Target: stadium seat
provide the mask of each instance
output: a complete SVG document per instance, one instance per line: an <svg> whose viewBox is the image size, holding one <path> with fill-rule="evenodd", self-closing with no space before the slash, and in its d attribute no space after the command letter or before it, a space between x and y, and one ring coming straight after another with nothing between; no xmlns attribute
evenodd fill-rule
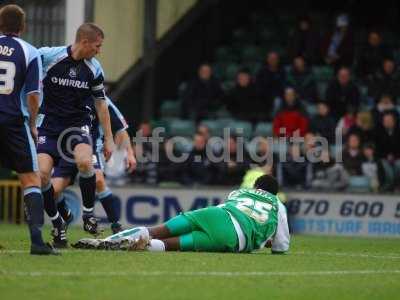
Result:
<svg viewBox="0 0 400 300"><path fill-rule="evenodd" d="M332 79L334 75L334 71L331 67L327 66L314 66L312 69L312 71L317 81L328 81Z"/></svg>
<svg viewBox="0 0 400 300"><path fill-rule="evenodd" d="M257 124L254 131L253 136L272 137L273 135L273 127L272 123L265 122L261 122Z"/></svg>
<svg viewBox="0 0 400 300"><path fill-rule="evenodd" d="M371 190L370 185L370 181L368 177L364 176L350 176L349 181L348 191L353 192L368 192Z"/></svg>
<svg viewBox="0 0 400 300"><path fill-rule="evenodd" d="M318 94L321 99L325 99L325 95L328 85L328 83L326 82L317 82L317 88Z"/></svg>
<svg viewBox="0 0 400 300"><path fill-rule="evenodd" d="M231 63L227 65L225 71L225 77L227 80L234 81L236 77L238 70L239 72L240 66L238 64L234 63Z"/></svg>
<svg viewBox="0 0 400 300"><path fill-rule="evenodd" d="M307 104L306 106L306 110L309 116L309 117L313 117L313 116L317 115L317 106L313 104Z"/></svg>
<svg viewBox="0 0 400 300"><path fill-rule="evenodd" d="M177 140L175 145L176 149L177 150L182 153L187 153L191 151L193 147L193 143L192 139L183 137L178 140Z"/></svg>
<svg viewBox="0 0 400 300"><path fill-rule="evenodd" d="M242 136L247 139L250 139L252 135L252 125L250 122L242 121L233 121L228 125L231 130L231 132L240 136Z"/></svg>
<svg viewBox="0 0 400 300"><path fill-rule="evenodd" d="M160 115L162 119L169 118L175 118L180 116L180 106L181 106L180 102L176 101L168 100L164 100L161 105L160 110Z"/></svg>
<svg viewBox="0 0 400 300"><path fill-rule="evenodd" d="M259 61L261 57L260 52L260 48L257 47L253 45L243 46L241 53L241 61L244 62L255 62Z"/></svg>
<svg viewBox="0 0 400 300"><path fill-rule="evenodd" d="M200 124L208 127L212 136L222 136L222 127L221 127L219 122L215 120L202 120Z"/></svg>
<svg viewBox="0 0 400 300"><path fill-rule="evenodd" d="M174 119L169 121L168 128L169 128L169 132L168 132L170 136L175 136L192 137L195 132L195 125L193 121L187 120Z"/></svg>

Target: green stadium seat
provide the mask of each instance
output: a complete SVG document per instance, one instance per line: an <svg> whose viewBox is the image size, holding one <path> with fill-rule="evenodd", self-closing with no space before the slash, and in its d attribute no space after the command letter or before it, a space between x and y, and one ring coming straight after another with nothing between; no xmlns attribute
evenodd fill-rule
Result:
<svg viewBox="0 0 400 300"><path fill-rule="evenodd" d="M314 66L312 69L312 71L315 77L316 81L330 81L334 76L334 69L328 66Z"/></svg>
<svg viewBox="0 0 400 300"><path fill-rule="evenodd" d="M237 74L240 68L241 67L237 64L235 63L231 63L227 65L225 71L225 78L230 81L235 80Z"/></svg>
<svg viewBox="0 0 400 300"><path fill-rule="evenodd" d="M370 192L371 188L370 185L370 181L368 177L364 176L350 176L349 181L348 191L353 192Z"/></svg>
<svg viewBox="0 0 400 300"><path fill-rule="evenodd" d="M161 118L165 119L166 118L175 118L180 116L180 113L181 103L177 101L168 100L164 100L161 105L160 110L160 114Z"/></svg>
<svg viewBox="0 0 400 300"><path fill-rule="evenodd" d="M222 83L222 88L224 91L228 91L232 89L235 85L235 81L233 80L227 80Z"/></svg>
<svg viewBox="0 0 400 300"><path fill-rule="evenodd" d="M317 82L317 90L318 94L321 99L325 99L326 89L327 91L328 83L326 82Z"/></svg>
<svg viewBox="0 0 400 300"><path fill-rule="evenodd" d="M313 117L313 116L317 115L317 106L313 104L307 104L306 106L306 110L309 116L309 117Z"/></svg>
<svg viewBox="0 0 400 300"><path fill-rule="evenodd" d="M193 121L187 120L174 119L169 121L168 128L169 128L169 132L168 132L170 136L175 136L192 137L195 132L195 125Z"/></svg>
<svg viewBox="0 0 400 300"><path fill-rule="evenodd" d="M273 127L272 123L265 122L261 122L256 125L253 136L272 137L273 135Z"/></svg>
<svg viewBox="0 0 400 300"><path fill-rule="evenodd" d="M221 127L219 122L215 120L202 120L200 124L208 127L211 135L214 136L222 136L222 127Z"/></svg>
<svg viewBox="0 0 400 300"><path fill-rule="evenodd" d="M247 45L249 46L244 46L241 51L241 61L244 62L256 62L261 60L261 53L260 48L257 47L253 45Z"/></svg>
<svg viewBox="0 0 400 300"><path fill-rule="evenodd" d="M242 121L233 121L228 125L231 130L231 133L233 133L237 135L245 137L246 139L250 139L252 136L252 125L250 122Z"/></svg>
<svg viewBox="0 0 400 300"><path fill-rule="evenodd" d="M193 143L192 139L183 137L176 141L175 147L177 151L178 150L181 153L189 153L193 148Z"/></svg>

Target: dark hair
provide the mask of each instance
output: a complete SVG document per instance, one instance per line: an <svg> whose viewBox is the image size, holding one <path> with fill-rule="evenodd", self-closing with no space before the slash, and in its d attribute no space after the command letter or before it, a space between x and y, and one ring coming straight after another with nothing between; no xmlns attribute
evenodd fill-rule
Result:
<svg viewBox="0 0 400 300"><path fill-rule="evenodd" d="M76 37L75 39L77 43L83 39L87 39L92 42L96 40L100 36L103 40L104 38L104 33L102 29L97 25L93 23L85 23L81 25L80 25L76 33Z"/></svg>
<svg viewBox="0 0 400 300"><path fill-rule="evenodd" d="M7 5L0 9L0 31L4 34L18 34L24 30L25 26L25 12L20 6L11 4L12 5Z"/></svg>
<svg viewBox="0 0 400 300"><path fill-rule="evenodd" d="M254 186L255 189L260 189L268 192L274 195L278 194L279 186L277 181L273 176L269 175L262 175L255 181Z"/></svg>

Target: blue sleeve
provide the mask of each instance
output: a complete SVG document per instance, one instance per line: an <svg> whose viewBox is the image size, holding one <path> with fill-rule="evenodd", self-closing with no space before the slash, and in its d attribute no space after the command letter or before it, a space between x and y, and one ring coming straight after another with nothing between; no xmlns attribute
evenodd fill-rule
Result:
<svg viewBox="0 0 400 300"><path fill-rule="evenodd" d="M125 130L129 127L123 115L122 114L112 101L107 97L106 99L108 106L110 116L112 131L115 133Z"/></svg>
<svg viewBox="0 0 400 300"><path fill-rule="evenodd" d="M106 99L104 84L104 72L102 68L100 63L94 58L89 62L89 67L90 67L94 75L93 80L91 83L91 88L92 94L95 99Z"/></svg>
<svg viewBox="0 0 400 300"><path fill-rule="evenodd" d="M41 58L38 51L34 48L33 47L29 48L29 56L26 76L25 81L25 90L26 94L32 93L35 92L40 93L41 91L42 71L42 67Z"/></svg>
<svg viewBox="0 0 400 300"><path fill-rule="evenodd" d="M49 68L51 68L58 61L68 56L67 49L64 45L63 47L43 47L38 49L39 54L42 60L42 64L44 73L46 74Z"/></svg>

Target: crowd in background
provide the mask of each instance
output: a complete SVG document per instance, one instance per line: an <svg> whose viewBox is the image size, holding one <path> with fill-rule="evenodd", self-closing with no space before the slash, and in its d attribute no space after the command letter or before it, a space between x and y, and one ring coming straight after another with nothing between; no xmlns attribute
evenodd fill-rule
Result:
<svg viewBox="0 0 400 300"><path fill-rule="evenodd" d="M213 73L213 65L206 63L198 68L198 76L189 82L182 93L182 118L193 118L198 126L188 160L183 164L170 163L164 154L168 147L167 141L160 150L161 163L149 163L139 167L134 180L150 183L174 181L184 184L197 184L238 185L248 170L254 167L260 167L276 175L283 186L290 188L298 187L331 190L344 190L349 184L349 177L362 176L367 179L371 191L391 191L400 189L400 140L399 113L396 105L400 94L400 78L391 48L387 46L380 31L372 28L362 49L355 51L353 32L347 15L339 15L336 20L336 27L323 38L316 32L309 17L300 18L297 26L290 37L287 51L290 64L285 66L281 64L281 58L278 52L272 51L266 54L265 64L254 74L244 67L237 72L234 86L227 90ZM288 160L284 163L275 158L273 164L254 163L246 152L242 162L235 161L236 136L232 136L228 143L232 159L227 162L211 163L205 156L205 146L210 136L208 128L201 124L202 120L215 118L215 112L223 106L234 119L254 123L261 122L273 122L273 137L300 135L306 139L302 146L288 144ZM295 158L313 147L315 136L323 136L334 146L336 134L343 136L342 163L336 163L334 155L327 150L320 153L322 159L319 163L297 162ZM312 66L331 66L335 72L322 96L318 89ZM255 151L268 152L268 144L260 142ZM366 98L361 96L360 85L368 87ZM143 123L140 127L150 134L149 123ZM316 106L316 111L310 115L308 106ZM205 158L200 162L194 161L197 154ZM142 151L146 152L146 145Z"/></svg>

